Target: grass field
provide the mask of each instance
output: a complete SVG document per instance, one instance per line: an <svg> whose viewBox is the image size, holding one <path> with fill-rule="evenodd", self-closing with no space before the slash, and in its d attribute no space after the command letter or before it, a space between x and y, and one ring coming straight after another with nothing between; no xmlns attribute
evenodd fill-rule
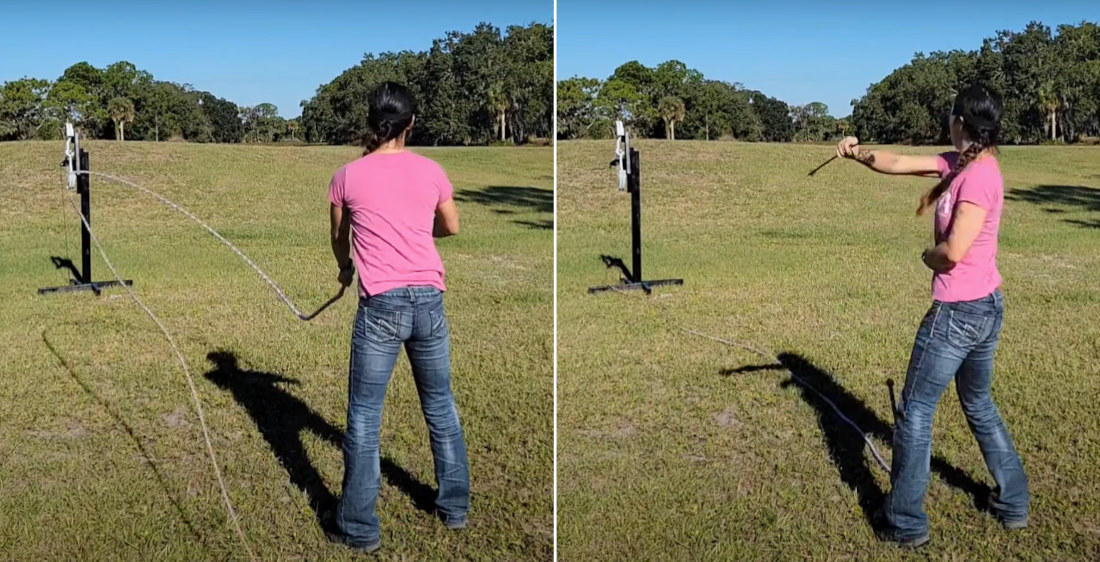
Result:
<svg viewBox="0 0 1100 562"><path fill-rule="evenodd" d="M917 326L930 303L930 276L918 258L931 239L930 218L913 218L918 198L930 180L879 176L851 162L834 162L809 179L806 173L833 154L833 148L759 144L641 141L645 277L653 279L683 277L685 286L656 289L649 298L639 293L586 294L587 287L617 282L617 271L605 269L598 256L608 254L630 261L629 196L614 188L612 142L568 142L558 145L559 505L558 549L562 560L901 560L905 554L875 539L867 518L890 484L859 438L820 400L789 381L783 365L814 384L869 433L889 460L890 403L885 380L901 382ZM992 483L951 388L944 395L934 424L933 476L927 503L933 541L918 557L939 560L1100 560L1100 188L1100 150L1093 148L1009 148L1001 154L1009 195L1004 215L999 263L1005 279L1006 321L996 367L994 394L1023 458L1033 493L1031 528L1011 535L977 509ZM769 350L777 361L685 333L686 328Z"/></svg>
<svg viewBox="0 0 1100 562"><path fill-rule="evenodd" d="M228 522L182 372L164 337L119 288L97 297L89 293L36 296L36 288L67 283L68 273L50 263L53 256L79 261L79 220L65 202L61 173L62 143L0 143L0 530L0 560L241 560L244 553ZM428 511L435 492L430 446L407 361L401 359L389 388L382 435L384 483L378 507L382 525L382 559L547 560L552 553L552 149L426 149L451 175L463 220L461 235L438 242L448 273L447 305L453 332L453 383L468 442L473 488L469 530L448 533ZM93 178L92 224L112 260L176 338L194 374L230 494L252 547L262 560L350 560L351 552L325 541L312 506L337 496L344 467L339 446L345 424L349 338L356 300L347 296L311 323L299 322L245 263L187 218L128 187ZM188 208L249 254L308 314L337 290L328 237L326 189L333 170L361 153L356 148L243 146L89 142L92 169L132 179ZM96 279L111 278L96 254Z"/></svg>

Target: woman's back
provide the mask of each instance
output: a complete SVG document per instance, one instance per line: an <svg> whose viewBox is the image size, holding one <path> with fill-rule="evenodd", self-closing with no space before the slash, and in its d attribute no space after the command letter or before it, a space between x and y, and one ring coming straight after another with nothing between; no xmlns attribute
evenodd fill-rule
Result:
<svg viewBox="0 0 1100 562"><path fill-rule="evenodd" d="M334 174L329 191L329 199L333 204L346 208L350 213L353 238L353 254L362 295L376 295L395 288L410 286L431 286L445 291L443 265L434 243L433 230L436 208L453 196L453 189L444 171L435 161L408 151L390 152L375 152L349 163Z"/></svg>
<svg viewBox="0 0 1100 562"><path fill-rule="evenodd" d="M996 264L1000 221L1003 207L1004 182L997 159L991 155L969 163L952 179L949 189L938 199L934 224L936 243L947 239L954 225L956 205L964 202L978 206L986 212L981 229L964 257L949 271L933 274L933 298L943 302L951 302L975 300L990 294L1001 285L1002 279ZM948 177L959 159L959 152L949 152L938 156L941 177Z"/></svg>

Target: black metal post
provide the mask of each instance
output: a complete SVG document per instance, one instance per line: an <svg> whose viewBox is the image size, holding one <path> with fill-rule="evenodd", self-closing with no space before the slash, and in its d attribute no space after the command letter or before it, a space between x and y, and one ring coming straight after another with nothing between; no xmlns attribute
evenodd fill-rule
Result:
<svg viewBox="0 0 1100 562"><path fill-rule="evenodd" d="M81 284L88 284L92 282L92 273L91 234L87 225L90 225L90 179L88 174L78 174L77 179L77 191L80 196L80 203L81 213L85 220L81 222L82 272ZM88 153L81 148L78 157L79 165L78 170L90 170Z"/></svg>
<svg viewBox="0 0 1100 562"><path fill-rule="evenodd" d="M79 274L75 271L75 267L68 258L51 258L57 268L69 268L73 271L74 279L70 280L70 285L37 289L39 294L91 290L98 296L103 288L122 286L117 280L94 282L92 275L92 246L91 233L89 229L90 222L90 179L87 173L79 173L76 180L76 189L80 196L80 212L84 219L81 223L81 270ZM87 152L82 148L76 156L79 163L78 169L85 172L89 170L89 157ZM132 286L133 280L123 280L124 285ZM62 166L68 167L69 163L67 160Z"/></svg>
<svg viewBox="0 0 1100 562"><path fill-rule="evenodd" d="M640 184L640 171L639 152L631 147L630 152L631 169L628 175L628 189L631 193L632 227L633 277L632 281L638 282L644 279L642 271L641 213Z"/></svg>
<svg viewBox="0 0 1100 562"><path fill-rule="evenodd" d="M627 171L627 189L631 195L632 260L633 272L628 272L621 260L607 256L600 257L608 267L619 267L623 273L620 284L607 286L589 288L589 293L612 291L641 289L647 294L651 293L651 288L655 286L674 285L683 285L683 279L644 280L642 272L641 204L640 189L640 162L638 150L630 147L629 154L630 167Z"/></svg>

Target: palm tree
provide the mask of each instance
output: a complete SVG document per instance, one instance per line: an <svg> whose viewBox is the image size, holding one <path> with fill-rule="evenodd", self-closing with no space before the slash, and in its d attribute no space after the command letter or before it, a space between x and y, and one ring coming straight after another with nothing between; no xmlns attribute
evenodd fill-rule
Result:
<svg viewBox="0 0 1100 562"><path fill-rule="evenodd" d="M673 96L666 96L660 100L658 107L658 111L665 123L667 138L671 140L675 140L675 125L677 121L683 121L686 112L684 102L678 98Z"/></svg>
<svg viewBox="0 0 1100 562"><path fill-rule="evenodd" d="M1061 104L1059 97L1056 92L1052 83L1047 83L1039 88L1039 100L1041 108L1049 115L1051 140L1056 140L1057 126L1057 111Z"/></svg>
<svg viewBox="0 0 1100 562"><path fill-rule="evenodd" d="M115 97L108 104L108 112L115 125L117 134L117 140L124 141L124 127L126 123L132 123L135 117L135 109L133 104L130 100L120 97Z"/></svg>
<svg viewBox="0 0 1100 562"><path fill-rule="evenodd" d="M506 141L506 120L507 112L510 107L511 103L507 96L503 84L497 83L491 86L488 91L489 105L499 123L496 127L499 127L501 141Z"/></svg>

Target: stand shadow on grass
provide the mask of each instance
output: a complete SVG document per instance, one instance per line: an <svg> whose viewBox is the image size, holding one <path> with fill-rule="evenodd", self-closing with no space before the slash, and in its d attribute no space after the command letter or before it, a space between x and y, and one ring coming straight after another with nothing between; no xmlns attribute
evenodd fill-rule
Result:
<svg viewBox="0 0 1100 562"><path fill-rule="evenodd" d="M795 386L800 390L802 399L815 409L831 459L836 466L843 482L857 494L859 504L869 524L874 525L873 514L881 504L886 492L879 487L871 471L873 467L866 460L866 442L852 427L839 418L834 410L816 394L792 378L788 378L780 384L784 388ZM842 387L832 375L814 365L800 355L782 352L778 357L780 364L752 365L721 371L724 376L769 370L788 371L825 396L869 436L878 437L888 443L892 443L892 426L882 419L861 400ZM947 484L968 494L979 511L987 511L991 488L986 484L976 481L965 471L952 465L942 457L934 454L931 460L931 469Z"/></svg>
<svg viewBox="0 0 1100 562"><path fill-rule="evenodd" d="M82 280L82 275L74 264L71 259L53 256L50 259L56 269L65 269L69 270L72 276L72 279L78 280Z"/></svg>
<svg viewBox="0 0 1100 562"><path fill-rule="evenodd" d="M1011 188L1004 198L1010 201L1021 201L1043 206L1045 211L1052 213L1062 213L1066 210L1059 207L1069 207L1091 212L1100 213L1100 188L1081 186L1055 185L1042 185L1032 188ZM1088 220L1065 219L1064 222L1088 228L1100 228L1100 217Z"/></svg>
<svg viewBox="0 0 1100 562"><path fill-rule="evenodd" d="M191 534L198 542L203 543L203 538L183 509L181 504L169 489L167 481L150 452L146 447L133 428L110 404L102 398L79 376L74 368L60 353L48 339L45 330L42 335L43 342L49 351L58 361L77 385L93 400L122 428L133 443L142 458L151 469L161 489Z"/></svg>
<svg viewBox="0 0 1100 562"><path fill-rule="evenodd" d="M554 199L552 190L532 187L500 186L491 186L478 190L465 190L455 193L454 199L459 202L467 202L480 204L492 208L495 213L508 215L520 212L532 212L548 214L552 214ZM513 223L535 229L553 229L553 219L539 219L537 220L512 220Z"/></svg>
<svg viewBox="0 0 1100 562"><path fill-rule="evenodd" d="M616 268L620 270L623 279L634 279L628 268L621 258L607 255L601 255L600 259L608 269Z"/></svg>
<svg viewBox="0 0 1100 562"><path fill-rule="evenodd" d="M345 434L326 420L302 401L283 389L280 385L299 385L298 381L278 374L240 369L236 355L230 352L216 351L208 354L207 358L216 366L204 376L221 388L230 391L237 402L247 410L280 463L288 473L291 483L305 493L315 514L323 524L325 512L334 509L337 501L308 457L301 437L302 431L309 431L335 447L341 448ZM381 471L384 478L410 498L417 509L430 513L434 510L435 492L431 487L421 482L384 455L381 459Z"/></svg>

